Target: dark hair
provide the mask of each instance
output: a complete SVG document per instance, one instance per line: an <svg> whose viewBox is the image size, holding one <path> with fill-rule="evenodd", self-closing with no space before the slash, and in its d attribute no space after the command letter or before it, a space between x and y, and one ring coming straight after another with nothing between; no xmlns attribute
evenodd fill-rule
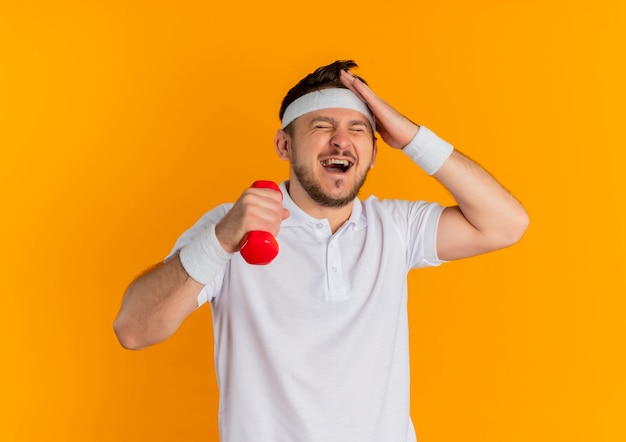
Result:
<svg viewBox="0 0 626 442"><path fill-rule="evenodd" d="M331 64L319 68L305 77L293 87L289 91L283 99L279 112L279 119L282 120L286 108L294 101L305 94L318 90L330 88L345 88L340 80L340 74L341 70L349 70L359 66L352 60L338 60ZM367 84L361 77L357 77L362 81Z"/></svg>

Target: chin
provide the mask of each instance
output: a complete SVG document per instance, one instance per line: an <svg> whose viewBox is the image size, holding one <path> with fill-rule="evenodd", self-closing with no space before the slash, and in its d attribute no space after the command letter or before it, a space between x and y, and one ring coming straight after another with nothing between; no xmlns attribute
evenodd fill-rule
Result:
<svg viewBox="0 0 626 442"><path fill-rule="evenodd" d="M310 198L318 204L323 207L341 208L351 203L357 196L361 188L365 181L366 174L359 179L353 175L347 176L340 175L332 177L316 177L307 170L292 163L294 175L300 185Z"/></svg>
<svg viewBox="0 0 626 442"><path fill-rule="evenodd" d="M312 199L322 206L327 207L341 208L353 202L353 200L357 197L360 187L358 187L339 189L335 188L329 192L325 192L319 188L315 189L307 189L307 192Z"/></svg>

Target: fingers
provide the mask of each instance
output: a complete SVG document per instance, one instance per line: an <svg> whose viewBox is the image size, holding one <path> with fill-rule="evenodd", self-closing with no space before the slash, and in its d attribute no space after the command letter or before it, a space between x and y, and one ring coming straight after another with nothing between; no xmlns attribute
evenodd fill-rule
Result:
<svg viewBox="0 0 626 442"><path fill-rule="evenodd" d="M265 188L250 188L245 190L235 204L216 226L216 234L224 249L232 253L239 250L239 244L244 235L250 231L256 230L269 232L275 237L278 233L282 220L289 216L288 210L282 207L282 199L280 193L274 190Z"/></svg>
<svg viewBox="0 0 626 442"><path fill-rule="evenodd" d="M341 70L340 75L340 79L341 83L356 95L360 99L367 104L367 102L363 96L359 93L354 84L355 80L356 80L356 76L344 70Z"/></svg>
<svg viewBox="0 0 626 442"><path fill-rule="evenodd" d="M378 96L364 83L353 74L342 69L340 76L340 82L358 96L369 108L377 122L377 131L388 145L395 148L402 148L413 138L419 127Z"/></svg>
<svg viewBox="0 0 626 442"><path fill-rule="evenodd" d="M272 189L256 188L250 188L245 191L238 202L241 206L242 214L242 226L245 231L258 230L267 231L275 235L278 233L283 216L282 198L280 193Z"/></svg>
<svg viewBox="0 0 626 442"><path fill-rule="evenodd" d="M354 93L358 97L364 102L369 105L369 100L376 97L366 84L361 81L353 74L345 70L341 70L340 76L340 80L342 84Z"/></svg>
<svg viewBox="0 0 626 442"><path fill-rule="evenodd" d="M398 113L395 109L375 94L368 86L352 73L342 70L340 76L340 81L358 97L367 104L376 119L382 122L384 122L388 115L391 114Z"/></svg>

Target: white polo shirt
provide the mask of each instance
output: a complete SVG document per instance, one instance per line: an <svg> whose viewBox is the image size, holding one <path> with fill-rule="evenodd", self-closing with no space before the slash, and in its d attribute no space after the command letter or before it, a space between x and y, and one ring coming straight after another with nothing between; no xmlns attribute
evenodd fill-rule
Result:
<svg viewBox="0 0 626 442"><path fill-rule="evenodd" d="M297 207L281 183L285 206L291 214L282 224L277 238L280 248L277 258L267 266L248 265L238 253L233 254L213 280L205 286L198 298L199 305L209 300L212 308L215 343L215 364L220 393L219 425L221 441L228 442L414 442L416 438L409 412L410 405L407 300L407 273L412 268L439 265L435 241L438 221L443 207L435 203L383 200L371 197L364 201L355 200L350 219L333 235L326 219L314 219ZM207 213L177 241L174 251L188 244L197 234L218 222L233 205L221 205Z"/></svg>

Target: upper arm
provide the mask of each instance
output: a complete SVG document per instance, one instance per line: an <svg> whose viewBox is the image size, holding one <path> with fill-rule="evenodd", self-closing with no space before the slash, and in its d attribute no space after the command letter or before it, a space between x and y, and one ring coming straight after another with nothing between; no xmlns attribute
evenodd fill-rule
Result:
<svg viewBox="0 0 626 442"><path fill-rule="evenodd" d="M444 209L440 217L437 230L437 254L440 259L447 261L460 259L478 255L504 247L496 238L482 233L467 220L458 206L451 206Z"/></svg>

